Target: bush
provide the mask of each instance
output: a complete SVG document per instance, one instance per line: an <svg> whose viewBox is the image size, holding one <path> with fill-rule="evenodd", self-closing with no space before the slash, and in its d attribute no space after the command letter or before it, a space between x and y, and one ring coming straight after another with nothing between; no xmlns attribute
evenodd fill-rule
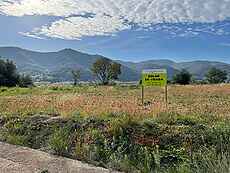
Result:
<svg viewBox="0 0 230 173"><path fill-rule="evenodd" d="M26 144L26 140L27 140L25 136L16 135L12 134L8 134L7 138L6 139L7 142L11 144L25 146Z"/></svg>
<svg viewBox="0 0 230 173"><path fill-rule="evenodd" d="M31 77L28 75L21 75L19 79L19 86L22 87L28 87L33 86L33 82Z"/></svg>
<svg viewBox="0 0 230 173"><path fill-rule="evenodd" d="M183 70L175 75L174 74L173 81L174 83L184 85L190 84L192 77L192 76L187 70L183 69Z"/></svg>
<svg viewBox="0 0 230 173"><path fill-rule="evenodd" d="M193 159L193 162L191 166L191 170L195 173L207 173L205 172L212 173L226 173L230 171L230 157L229 153L224 153L216 154L215 149L203 149L200 153L196 153Z"/></svg>
<svg viewBox="0 0 230 173"><path fill-rule="evenodd" d="M65 155L67 154L69 150L71 145L70 135L70 131L66 126L65 128L61 128L56 130L51 136L49 141L49 145L51 149L55 151L56 154L61 155Z"/></svg>

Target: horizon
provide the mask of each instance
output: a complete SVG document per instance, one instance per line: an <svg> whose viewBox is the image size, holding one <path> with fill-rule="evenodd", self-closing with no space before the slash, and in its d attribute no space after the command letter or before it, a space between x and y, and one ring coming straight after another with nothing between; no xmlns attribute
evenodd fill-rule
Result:
<svg viewBox="0 0 230 173"><path fill-rule="evenodd" d="M0 3L0 20L3 27L0 28L0 46L8 47L9 46L18 47L41 52L51 52L69 48L91 54L97 54L119 60L137 62L156 59L169 59L178 62L184 62L202 60L214 61L230 63L230 1L220 0L200 0L195 2L188 0L179 1L161 0L157 1L145 0L128 0L124 2L121 0L115 2L106 0L83 1L75 0L56 0L56 4L49 0L44 1L40 0L35 1L31 0L2 0ZM129 9L136 6L131 12Z"/></svg>
<svg viewBox="0 0 230 173"><path fill-rule="evenodd" d="M225 63L230 65L230 62L228 62L220 61L216 60L200 59L184 61L179 61L168 58L169 59L153 58L152 59L150 58L145 60L135 61L125 60L121 58L120 59L112 57L107 57L101 54L91 54L87 52L85 52L78 50L70 48L64 48L54 51L43 51L33 50L25 48L13 46L1 46L0 44L0 48L11 48L22 49L22 50L34 52L39 53L57 53L61 51L70 49L71 50L85 54L92 55L104 56L105 57L115 61L120 61L128 63L139 63L151 61L171 61L175 63L182 63L197 62L201 61L202 62L211 62L216 63L214 62L221 63ZM8 57L4 57L2 58L6 58ZM1 59L1 54L0 57Z"/></svg>

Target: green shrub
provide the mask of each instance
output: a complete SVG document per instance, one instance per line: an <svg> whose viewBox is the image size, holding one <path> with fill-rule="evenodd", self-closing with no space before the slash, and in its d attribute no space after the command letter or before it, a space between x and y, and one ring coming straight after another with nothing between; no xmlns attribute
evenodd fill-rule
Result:
<svg viewBox="0 0 230 173"><path fill-rule="evenodd" d="M5 87L1 87L0 90L0 92L5 92L9 89Z"/></svg>
<svg viewBox="0 0 230 173"><path fill-rule="evenodd" d="M56 154L61 155L66 155L70 149L71 143L70 132L69 128L68 128L64 127L66 128L60 128L55 131L51 136L49 140L49 145L52 150L54 150Z"/></svg>
<svg viewBox="0 0 230 173"><path fill-rule="evenodd" d="M118 154L118 153L115 152L111 154L110 158L110 162L107 164L110 168L118 170L129 173L133 173L138 172L137 168L132 164L130 158L126 155L123 156Z"/></svg>
<svg viewBox="0 0 230 173"><path fill-rule="evenodd" d="M212 150L206 149L202 150L201 151L201 152L195 154L195 155L193 159L192 170L195 173L207 173L205 172L212 173L226 173L230 172L230 154L228 153L224 153L216 154L216 153L215 149L210 149Z"/></svg>
<svg viewBox="0 0 230 173"><path fill-rule="evenodd" d="M213 140L213 147L215 147L216 151L220 153L227 152L230 154L230 123L228 122L222 122L220 123L216 123L216 125L213 129L213 131L214 132L210 133ZM210 138L209 140L211 141Z"/></svg>
<svg viewBox="0 0 230 173"><path fill-rule="evenodd" d="M59 87L57 86L53 86L49 88L54 91L58 91L59 89Z"/></svg>
<svg viewBox="0 0 230 173"><path fill-rule="evenodd" d="M31 77L32 76L26 75L21 75L19 79L19 86L22 87L29 87L33 86L33 81Z"/></svg>
<svg viewBox="0 0 230 173"><path fill-rule="evenodd" d="M27 137L26 136L22 136L14 134L7 134L6 139L5 138L6 142L7 142L11 144L25 146L27 146L27 142L25 141L27 141Z"/></svg>
<svg viewBox="0 0 230 173"><path fill-rule="evenodd" d="M100 162L107 163L110 156L111 155L110 150L108 145L109 145L107 140L101 132L95 129L93 129L90 133L89 135L91 136L92 144L90 145L91 151L91 159L95 161Z"/></svg>

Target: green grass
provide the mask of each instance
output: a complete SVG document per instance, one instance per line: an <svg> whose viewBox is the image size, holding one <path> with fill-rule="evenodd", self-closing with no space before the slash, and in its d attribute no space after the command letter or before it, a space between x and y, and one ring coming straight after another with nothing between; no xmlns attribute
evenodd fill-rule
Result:
<svg viewBox="0 0 230 173"><path fill-rule="evenodd" d="M4 87L0 87L0 96L8 96L27 95L40 95L55 94L60 93L58 94L65 93L84 93L93 94L97 93L98 95L103 94L104 94L102 89L100 93L100 88L106 88L106 87L94 85L81 85L77 86L67 85L48 85L50 86L44 85L42 85L40 86L28 88L14 87L10 88ZM138 87L129 87L113 86L113 90L110 90L110 92L120 95L124 94L124 92L130 92L135 91L141 89L137 86Z"/></svg>
<svg viewBox="0 0 230 173"><path fill-rule="evenodd" d="M64 155L68 153L69 152L69 148L71 145L70 136L71 138L70 130L66 127L64 128L60 128L56 130L55 131L50 137L49 141L48 142L49 147L53 150L59 155Z"/></svg>

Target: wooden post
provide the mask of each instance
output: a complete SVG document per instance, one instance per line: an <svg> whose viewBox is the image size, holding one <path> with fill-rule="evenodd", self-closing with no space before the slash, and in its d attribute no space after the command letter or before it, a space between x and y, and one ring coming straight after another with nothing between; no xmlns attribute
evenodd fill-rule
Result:
<svg viewBox="0 0 230 173"><path fill-rule="evenodd" d="M142 83L142 105L144 105L144 85Z"/></svg>

